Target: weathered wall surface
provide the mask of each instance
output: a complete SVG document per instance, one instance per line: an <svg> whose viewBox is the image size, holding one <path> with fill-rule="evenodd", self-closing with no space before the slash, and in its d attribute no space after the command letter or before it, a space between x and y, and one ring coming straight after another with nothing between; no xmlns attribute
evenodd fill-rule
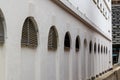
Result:
<svg viewBox="0 0 120 80"><path fill-rule="evenodd" d="M84 80L92 77L98 75L112 67L112 63L111 54L112 53L111 48L112 46L110 41L95 31L91 29L86 25L61 8L56 4L50 0L1 0L0 3L0 8L3 12L6 24L5 29L5 43L0 48L0 80ZM32 16L36 20L38 29L38 46L36 49L22 48L21 45L21 39L23 24L25 20L28 16ZM56 27L58 34L58 47L56 51L49 51L48 48L48 36L50 27L54 25ZM71 47L69 52L64 50L64 40L65 34L68 30L69 31L71 38ZM78 35L80 36L80 48L79 52L75 52L75 40ZM92 42L92 50L90 54L89 50L89 44L91 40ZM105 53L103 50L101 53L101 46L105 47ZM108 27L104 29L107 31ZM98 48L98 43L100 46L100 48ZM90 1L91 5L93 5L92 1L91 3ZM102 25L103 23L104 25L104 19L103 21ZM96 43L96 47L94 46ZM95 4L94 7L96 8ZM86 43L86 48L85 46ZM99 49L100 51L97 50Z"/></svg>

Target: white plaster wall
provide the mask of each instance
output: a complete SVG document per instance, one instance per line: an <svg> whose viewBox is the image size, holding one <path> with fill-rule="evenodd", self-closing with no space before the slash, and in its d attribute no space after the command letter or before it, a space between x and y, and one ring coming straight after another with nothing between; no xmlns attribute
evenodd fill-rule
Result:
<svg viewBox="0 0 120 80"><path fill-rule="evenodd" d="M109 41L99 34L90 29L84 24L68 13L61 8L50 0L31 0L33 1L27 0L18 0L20 1L13 0L9 1L3 0L1 1L0 2L0 8L3 12L5 17L6 23L6 39L5 43L3 47L0 47L0 75L0 80L52 80L83 80L100 73L101 72L98 66L101 64L98 64L101 59L97 58L99 57L97 50L95 56L94 54L94 58L93 62L95 63L89 62L93 60L91 60L89 52L89 44L90 40L92 40L94 45L95 41L98 45L98 43L102 44L100 41L105 42L104 46L110 47L110 56L109 58L111 62L111 41ZM21 48L21 41L22 27L25 20L28 16L33 16L37 23L39 32L38 35L38 41L39 43L37 49L33 50L34 49L25 48ZM52 25L55 25L58 32L58 36L59 38L58 43L58 47L57 51L48 51L47 47L48 41L48 36L49 30ZM71 47L69 52L64 51L64 40L65 34L68 30L69 31L71 36ZM80 37L80 50L77 55L75 51L75 40L77 35L81 36ZM86 53L85 55L84 51L84 39L88 40L87 41L87 47L85 51ZM102 21L94 22L100 25L106 23L106 22L102 17ZM92 1L88 1L88 4L86 1L86 5L92 5L89 7L95 6ZM106 62L108 65L106 69L112 67L112 63L110 64L109 65L107 60ZM81 10L87 12L85 6L83 10L82 8L83 4L81 2ZM106 30L110 28L104 28L105 25L102 25L101 29L105 30L107 34ZM94 20L95 17L89 16L87 16ZM91 72L93 69L94 73L87 73L89 72L87 71ZM95 69L91 68L93 64ZM101 19L100 16L97 18ZM95 13L96 12L97 9L95 9ZM97 16L97 13L94 15ZM82 77L85 76L87 77Z"/></svg>
<svg viewBox="0 0 120 80"><path fill-rule="evenodd" d="M108 35L111 37L111 33L112 33L111 30L111 19L110 21L111 17L111 11L109 11L107 7L107 5L106 7L104 1L103 3L104 0L99 0L100 2L101 4L102 2L102 5L107 12L109 16L109 18L107 21L105 18L103 15L103 14L97 6L97 5L101 5L96 3L95 5L94 0L83 0L85 1L81 0L69 0L69 1L71 4L73 6L77 8L78 8L78 10L82 13L90 20L95 24L103 31ZM105 0L107 4L108 4L109 9L111 10L111 1L109 2L106 0ZM109 30L110 32L110 33L108 32Z"/></svg>

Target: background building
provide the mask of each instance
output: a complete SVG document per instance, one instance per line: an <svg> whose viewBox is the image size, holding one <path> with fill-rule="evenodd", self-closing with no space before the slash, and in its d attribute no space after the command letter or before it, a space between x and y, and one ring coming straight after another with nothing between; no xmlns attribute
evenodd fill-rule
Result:
<svg viewBox="0 0 120 80"><path fill-rule="evenodd" d="M107 71L112 67L112 39L111 32L112 34L111 27L111 0L86 0L88 1L82 0L9 0L11 1L5 0L1 0L0 3L0 43L1 41L0 50L0 80L84 80L97 77L97 76L101 75Z"/></svg>
<svg viewBox="0 0 120 80"><path fill-rule="evenodd" d="M120 1L116 0L113 0L112 3L112 29L113 43L113 64L118 63L118 60L120 48L120 17L119 19L120 15Z"/></svg>

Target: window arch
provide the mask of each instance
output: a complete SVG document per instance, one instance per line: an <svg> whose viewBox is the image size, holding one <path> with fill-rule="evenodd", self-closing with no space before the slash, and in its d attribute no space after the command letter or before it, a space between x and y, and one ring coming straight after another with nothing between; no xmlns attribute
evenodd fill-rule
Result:
<svg viewBox="0 0 120 80"><path fill-rule="evenodd" d="M76 40L75 46L77 53L79 51L80 47L80 37L78 36L77 35Z"/></svg>
<svg viewBox="0 0 120 80"><path fill-rule="evenodd" d="M90 41L89 46L89 51L91 54L92 50L92 41Z"/></svg>
<svg viewBox="0 0 120 80"><path fill-rule="evenodd" d="M1 9L0 10L0 43L3 44L5 40L5 32L4 34L5 30L4 32L5 25L5 21L3 13Z"/></svg>
<svg viewBox="0 0 120 80"><path fill-rule="evenodd" d="M57 45L58 41L57 43L58 39L58 33L55 27L56 26L52 26L49 31L48 42L48 49L51 50L57 50Z"/></svg>
<svg viewBox="0 0 120 80"><path fill-rule="evenodd" d="M69 32L66 32L64 42L64 49L66 50L70 50L71 45L71 41L70 34Z"/></svg>
<svg viewBox="0 0 120 80"><path fill-rule="evenodd" d="M38 42L38 34L37 36L38 32L37 26L36 22L33 17L27 17L25 20L24 24L23 25L22 33L21 46L26 46L35 48L36 46L37 48Z"/></svg>
<svg viewBox="0 0 120 80"><path fill-rule="evenodd" d="M97 50L96 46L97 47L95 42L94 47L94 53L96 53L96 48Z"/></svg>

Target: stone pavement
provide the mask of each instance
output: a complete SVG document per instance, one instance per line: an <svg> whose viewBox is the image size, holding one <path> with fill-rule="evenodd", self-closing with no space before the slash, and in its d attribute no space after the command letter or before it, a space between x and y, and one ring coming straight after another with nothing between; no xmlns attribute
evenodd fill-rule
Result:
<svg viewBox="0 0 120 80"><path fill-rule="evenodd" d="M113 69L102 75L95 79L96 80L120 80L120 65L116 65L118 66L114 66Z"/></svg>

